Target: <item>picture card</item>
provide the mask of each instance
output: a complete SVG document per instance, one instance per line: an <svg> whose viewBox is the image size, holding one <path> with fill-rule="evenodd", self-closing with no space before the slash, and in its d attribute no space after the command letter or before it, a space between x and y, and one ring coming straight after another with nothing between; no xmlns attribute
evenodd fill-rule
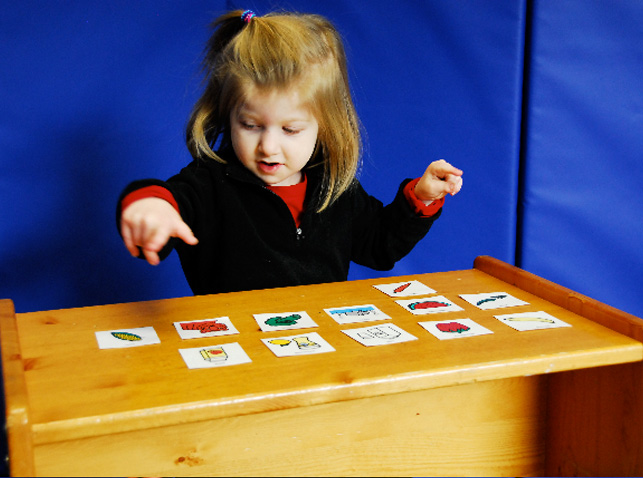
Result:
<svg viewBox="0 0 643 478"><path fill-rule="evenodd" d="M160 340L153 327L149 326L147 327L120 329L108 331L101 331L95 332L96 338L98 343L99 349L126 348L131 347L135 347L154 344L159 344Z"/></svg>
<svg viewBox="0 0 643 478"><path fill-rule="evenodd" d="M493 332L472 320L468 318L461 319L421 322L418 324L440 340L445 340L484 335L493 333Z"/></svg>
<svg viewBox="0 0 643 478"><path fill-rule="evenodd" d="M309 333L275 338L261 339L268 348L278 357L316 354L329 352L333 352L336 350L316 332Z"/></svg>
<svg viewBox="0 0 643 478"><path fill-rule="evenodd" d="M496 315L495 318L518 331L523 331L545 329L564 327L571 327L571 325L543 311L536 312L529 312L513 314Z"/></svg>
<svg viewBox="0 0 643 478"><path fill-rule="evenodd" d="M426 295L435 293L436 291L422 283L416 280L384 284L379 284L372 286L384 293L392 297L405 297L421 295Z"/></svg>
<svg viewBox="0 0 643 478"><path fill-rule="evenodd" d="M235 342L221 345L216 345L178 350L189 369L211 368L235 365L253 362L250 358L239 344Z"/></svg>
<svg viewBox="0 0 643 478"><path fill-rule="evenodd" d="M526 305L529 305L529 303L516 298L505 292L492 292L494 293L462 294L461 293L460 297L475 306L483 310L502 308Z"/></svg>
<svg viewBox="0 0 643 478"><path fill-rule="evenodd" d="M335 321L341 324L391 319L392 318L383 312L374 305L368 304L364 305L330 308L324 309L326 313L330 315Z"/></svg>
<svg viewBox="0 0 643 478"><path fill-rule="evenodd" d="M237 334L239 333L228 317L219 317L210 319L175 322L174 323L175 328L182 339L188 339L212 337L226 335Z"/></svg>
<svg viewBox="0 0 643 478"><path fill-rule="evenodd" d="M300 311L298 312L266 313L254 314L254 317L262 331L269 331L308 328L319 327L305 311Z"/></svg>
<svg viewBox="0 0 643 478"><path fill-rule="evenodd" d="M416 315L420 315L458 311L463 311L464 309L443 296L433 296L428 298L399 300L395 301L401 306L410 312Z"/></svg>
<svg viewBox="0 0 643 478"><path fill-rule="evenodd" d="M342 332L355 340L365 346L374 346L385 345L410 341L417 340L417 338L394 324L381 324L361 328L342 330Z"/></svg>

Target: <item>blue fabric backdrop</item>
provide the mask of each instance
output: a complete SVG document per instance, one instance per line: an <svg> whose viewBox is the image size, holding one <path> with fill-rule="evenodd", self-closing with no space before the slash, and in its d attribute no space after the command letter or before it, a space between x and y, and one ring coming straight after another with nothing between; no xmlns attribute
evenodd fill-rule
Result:
<svg viewBox="0 0 643 478"><path fill-rule="evenodd" d="M143 177L168 178L190 159L183 143L183 127L200 89L199 58L213 16L229 8L252 8L261 14L278 7L324 14L336 23L346 40L356 104L367 133L362 181L370 192L384 201L391 200L402 178L420 176L431 160L444 158L465 170L463 191L455 198L448 198L445 212L428 237L389 274L398 274L471 268L474 257L486 253L510 262L514 261L524 22L523 2L418 1L378 2L365 6L352 1L223 2L209 1L160 2L152 0L103 2L89 0L77 3L28 1L6 5L0 17L0 51L3 61L0 89L0 205L0 296L12 299L20 312L190 295L175 253L157 268L131 258L123 247L114 224L114 205L121 188L131 180ZM349 277L361 278L379 274L356 266Z"/></svg>
<svg viewBox="0 0 643 478"><path fill-rule="evenodd" d="M636 1L486 2L454 1L406 1L365 6L346 1L239 2L189 1L180 4L149 2L84 2L80 4L29 1L5 6L0 17L0 50L3 59L0 92L0 296L13 299L19 312L190 295L175 254L157 269L130 258L120 243L113 221L114 200L125 183L138 177L168 177L189 160L183 141L183 126L199 90L198 60L212 17L229 8L254 8L259 14L281 7L324 14L336 23L346 40L355 100L367 133L362 181L371 193L388 202L402 178L419 175L431 160L442 157L465 169L464 189L457 198L449 198L444 214L427 238L389 274L469 268L476 255L488 254L513 263L515 249L519 266L638 315L643 316L642 193L638 183L642 173L642 3ZM355 266L351 279L379 274ZM528 36L526 61L523 55L524 35Z"/></svg>
<svg viewBox="0 0 643 478"><path fill-rule="evenodd" d="M537 274L643 318L643 123L643 1L592 1L561 0L556 2L540 1L534 3L529 68L529 93L525 112L526 128L523 176L524 184L520 266Z"/></svg>

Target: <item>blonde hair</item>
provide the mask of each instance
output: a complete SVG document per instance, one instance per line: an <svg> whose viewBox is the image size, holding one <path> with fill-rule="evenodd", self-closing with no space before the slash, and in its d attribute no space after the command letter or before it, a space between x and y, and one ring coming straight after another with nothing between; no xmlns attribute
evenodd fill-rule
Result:
<svg viewBox="0 0 643 478"><path fill-rule="evenodd" d="M345 52L339 33L327 19L319 15L287 13L273 13L261 17L255 16L247 22L241 19L242 11L233 11L218 18L213 24L214 32L207 44L203 63L206 83L204 92L193 109L186 131L187 145L193 156L225 162L214 150L230 146L230 114L254 88L261 90L296 88L318 123L319 129L316 148L313 158L321 159L324 169L323 192L318 211L324 210L352 185L360 163L361 143L359 120L350 94Z"/></svg>

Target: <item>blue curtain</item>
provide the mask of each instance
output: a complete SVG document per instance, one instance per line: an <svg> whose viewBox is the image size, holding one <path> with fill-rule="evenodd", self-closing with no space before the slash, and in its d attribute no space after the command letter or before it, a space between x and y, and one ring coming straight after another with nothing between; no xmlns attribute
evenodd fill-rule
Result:
<svg viewBox="0 0 643 478"><path fill-rule="evenodd" d="M556 2L534 1L530 35L528 93L525 111L525 132L521 175L524 186L521 190L520 266L537 274L643 318L643 188L640 182L643 178L643 1L593 1L561 0Z"/></svg>
<svg viewBox="0 0 643 478"><path fill-rule="evenodd" d="M12 299L20 312L191 295L175 254L157 268L131 258L120 242L114 219L115 201L124 184L134 179L148 177L168 178L190 160L183 142L183 129L191 108L200 91L199 60L211 19L228 8L253 8L260 15L278 7L326 15L336 24L346 40L354 99L367 133L362 180L369 193L389 202L403 178L420 176L431 161L443 157L465 171L463 192L455 198L448 198L444 213L427 238L389 274L398 274L471 268L474 257L485 253L510 262L514 261L524 24L523 2L419 1L377 2L366 5L348 1L234 2L199 1L173 2L101 2L89 0L73 3L31 1L6 4L0 17L0 49L3 60L0 94L1 213L0 256L0 296ZM374 271L356 267L351 270L351 279L375 276Z"/></svg>

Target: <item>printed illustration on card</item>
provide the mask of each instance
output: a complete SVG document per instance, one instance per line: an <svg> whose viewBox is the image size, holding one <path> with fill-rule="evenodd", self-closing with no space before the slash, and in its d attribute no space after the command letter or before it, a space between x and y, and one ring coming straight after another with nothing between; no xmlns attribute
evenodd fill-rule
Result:
<svg viewBox="0 0 643 478"><path fill-rule="evenodd" d="M395 302L413 314L418 315L430 314L447 312L460 311L464 310L464 309L443 296L431 296L433 297L399 300Z"/></svg>
<svg viewBox="0 0 643 478"><path fill-rule="evenodd" d="M392 297L408 297L413 296L434 294L436 291L424 284L416 280L409 280L411 281L398 282L386 284L379 284L372 286L384 293Z"/></svg>
<svg viewBox="0 0 643 478"><path fill-rule="evenodd" d="M538 311L536 312L530 312L511 314L496 315L495 318L518 331L523 331L547 329L566 327L571 327L571 325L559 319L544 311Z"/></svg>
<svg viewBox="0 0 643 478"><path fill-rule="evenodd" d="M142 346L155 344L159 344L160 340L153 327L149 326L145 327L121 329L105 331L94 332L100 349L125 348Z"/></svg>
<svg viewBox="0 0 643 478"><path fill-rule="evenodd" d="M485 310L511 307L529 305L528 303L513 296L505 292L494 292L492 293L466 294L461 294L460 297L480 309Z"/></svg>
<svg viewBox="0 0 643 478"><path fill-rule="evenodd" d="M269 331L308 328L318 327L318 326L309 315L306 311L299 311L297 312L266 313L254 314L254 317L262 331L268 332Z"/></svg>
<svg viewBox="0 0 643 478"><path fill-rule="evenodd" d="M417 338L394 324L381 324L360 328L343 330L341 331L363 345L368 346L373 346L386 345L417 340Z"/></svg>
<svg viewBox="0 0 643 478"><path fill-rule="evenodd" d="M284 357L289 356L317 354L329 352L334 352L335 350L331 345L316 332L310 333L263 339L260 340L278 357Z"/></svg>
<svg viewBox="0 0 643 478"><path fill-rule="evenodd" d="M328 314L337 322L341 324L382 320L387 320L392 318L372 304L368 304L366 305L361 305L345 307L328 308L323 310Z"/></svg>
<svg viewBox="0 0 643 478"><path fill-rule="evenodd" d="M198 347L186 349L179 349L180 354L188 368L193 369L212 368L236 365L253 362L240 345L236 342L221 345L217 345Z"/></svg>
<svg viewBox="0 0 643 478"><path fill-rule="evenodd" d="M431 321L421 322L418 324L440 340L445 340L469 337L492 334L493 332L469 318L462 318L453 320Z"/></svg>
<svg viewBox="0 0 643 478"><path fill-rule="evenodd" d="M190 339L212 337L226 335L237 334L239 333L228 317L219 317L210 319L175 322L174 325L178 333L182 339Z"/></svg>

